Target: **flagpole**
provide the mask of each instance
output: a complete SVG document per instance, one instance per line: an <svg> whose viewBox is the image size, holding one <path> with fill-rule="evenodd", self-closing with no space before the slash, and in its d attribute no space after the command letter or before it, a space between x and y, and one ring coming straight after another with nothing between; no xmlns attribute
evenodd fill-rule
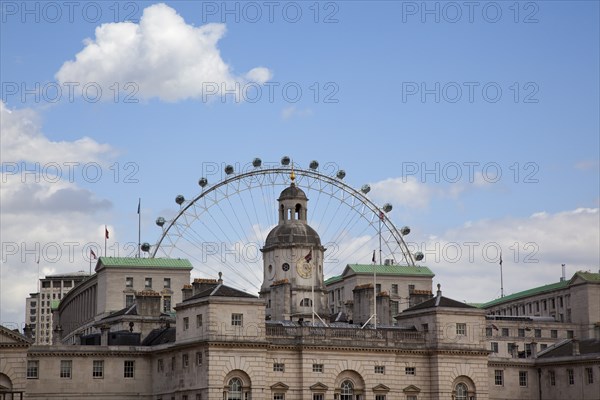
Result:
<svg viewBox="0 0 600 400"><path fill-rule="evenodd" d="M141 198L139 198L138 207L138 258L141 258Z"/></svg>
<svg viewBox="0 0 600 400"><path fill-rule="evenodd" d="M314 326L315 321L314 320L315 315L314 298L314 294L315 278L314 269L316 268L311 268L311 294L312 298L311 300L312 312L312 316L311 321L312 319L312 325ZM309 253L310 254L312 259L312 248ZM317 263L318 265L318 261L317 259Z"/></svg>
<svg viewBox="0 0 600 400"><path fill-rule="evenodd" d="M503 268L502 263L503 265L502 256L502 251L500 251L500 258L499 265L500 263L501 281L501 298L504 297L503 282Z"/></svg>
<svg viewBox="0 0 600 400"><path fill-rule="evenodd" d="M104 234L105 238L105 257L107 257L107 237L108 239L107 231L108 233L107 228L105 224L105 236Z"/></svg>

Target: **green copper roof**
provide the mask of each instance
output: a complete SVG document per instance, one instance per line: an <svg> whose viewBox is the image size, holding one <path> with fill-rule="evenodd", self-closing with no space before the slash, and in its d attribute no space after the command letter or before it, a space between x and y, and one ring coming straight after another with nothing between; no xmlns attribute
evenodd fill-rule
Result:
<svg viewBox="0 0 600 400"><path fill-rule="evenodd" d="M192 267L191 263L186 259L156 258L140 258L118 257L100 257L99 262L105 267L116 267L139 268L159 268L182 269L191 269Z"/></svg>
<svg viewBox="0 0 600 400"><path fill-rule="evenodd" d="M482 308L487 308L511 301L535 295L546 292L564 288L570 285L577 276L581 277L584 280L590 282L600 282L600 273L577 271L571 279L541 286L519 292L481 304L477 307Z"/></svg>
<svg viewBox="0 0 600 400"><path fill-rule="evenodd" d="M389 265L353 264L348 264L347 268L349 268L357 274L373 274L375 270L376 274L396 275L407 275L434 276L433 272L428 267L424 266Z"/></svg>
<svg viewBox="0 0 600 400"><path fill-rule="evenodd" d="M61 300L51 300L51 309L53 310L58 309L58 308L60 301Z"/></svg>
<svg viewBox="0 0 600 400"><path fill-rule="evenodd" d="M333 276L324 281L324 284L327 285L337 282L342 280L342 276Z"/></svg>

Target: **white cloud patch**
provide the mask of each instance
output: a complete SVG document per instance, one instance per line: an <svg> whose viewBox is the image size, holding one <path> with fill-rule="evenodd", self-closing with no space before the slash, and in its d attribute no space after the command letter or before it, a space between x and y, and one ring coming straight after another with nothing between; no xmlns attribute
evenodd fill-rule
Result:
<svg viewBox="0 0 600 400"><path fill-rule="evenodd" d="M41 275L89 270L89 246L93 246L99 256L103 243L105 214L113 208L109 200L100 198L90 190L81 187L65 173L61 175L46 175L40 172L45 164L85 163L94 162L101 166L107 165L110 157L116 153L109 144L100 144L88 137L72 141L51 141L43 133L39 115L32 109L10 110L0 101L2 139L0 149L3 165L0 174L0 195L1 213L0 236L2 240L0 275L0 324L18 328L23 328L25 298L37 289L38 260ZM119 235L109 226L113 243ZM22 174L24 168L34 173ZM37 164L40 168L31 168ZM18 170L13 168L16 163Z"/></svg>
<svg viewBox="0 0 600 400"><path fill-rule="evenodd" d="M3 163L12 163L21 161L30 162L62 164L66 162L93 162L102 163L106 157L114 155L116 151L108 144L101 144L88 137L84 137L75 141L51 141L43 134L39 115L32 109L23 109L9 110L5 103L0 100L0 125L2 133L2 140L0 144L0 151Z"/></svg>
<svg viewBox="0 0 600 400"><path fill-rule="evenodd" d="M291 106L284 108L281 113L282 119L287 120L296 117L308 117L313 115L313 112L311 108L299 109L294 106Z"/></svg>
<svg viewBox="0 0 600 400"><path fill-rule="evenodd" d="M422 251L426 257L422 264L431 267L436 274L435 281L441 283L446 296L474 302L491 300L500 296L500 283L499 250L502 249L505 294L515 293L533 287L559 281L562 263L567 264L567 280L578 270L598 271L600 260L598 244L600 240L599 208L580 208L573 210L555 213L537 212L526 218L510 218L491 220L470 221L461 226L438 235L432 235L420 241L416 237L410 245L413 249Z"/></svg>
<svg viewBox="0 0 600 400"><path fill-rule="evenodd" d="M234 89L236 85L252 82L262 84L272 78L272 72L264 67L256 67L241 76L236 76L232 73L231 68L222 58L217 43L227 32L224 24L212 23L197 27L186 23L182 17L172 8L164 4L156 4L145 8L138 24L130 22L106 23L96 28L95 39L88 39L84 42L85 46L76 56L75 60L65 62L55 76L61 82L97 83L106 89L116 82L123 84L133 82L139 89L139 96L145 98L158 98L169 101L200 97L204 92L212 93L215 89L219 94L225 89Z"/></svg>

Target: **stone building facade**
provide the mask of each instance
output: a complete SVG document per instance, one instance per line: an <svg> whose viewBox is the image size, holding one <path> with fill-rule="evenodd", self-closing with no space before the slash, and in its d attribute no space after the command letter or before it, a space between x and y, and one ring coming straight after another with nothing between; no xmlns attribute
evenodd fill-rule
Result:
<svg viewBox="0 0 600 400"><path fill-rule="evenodd" d="M258 297L226 285L221 275L218 280L196 279L190 283L191 264L186 260L153 259L100 259L95 274L64 297L56 312L61 341L53 345L35 345L28 348L26 357L12 366L12 381L25 388L27 398L41 400L59 399L228 400L456 400L547 399L569 398L586 400L597 394L594 384L600 380L600 337L577 340L580 331L591 331L578 328L579 324L562 322L543 316L505 315L484 307L476 307L443 296L440 285L434 295L431 291L432 272L424 267L405 267L386 265L404 273L381 273L380 288L372 286L372 276L358 267L348 266L340 278L325 284L319 262L324 252L317 234L306 224L306 198L291 185L279 196L280 221L263 248L265 281ZM326 305L334 291L333 301L343 300L344 311L362 320L374 310L356 305L366 299L371 305L374 292L380 299L378 313L381 323L376 326L338 320L337 303ZM408 299L408 306L391 313L392 285L398 285L398 299ZM493 352L492 342L502 342L506 351ZM585 306L573 302L571 317L578 313L573 308ZM294 255L289 261L282 259L284 252ZM592 312L589 321L599 321L600 317ZM518 345L508 350L509 340ZM164 305L166 295L173 304ZM564 380L569 387L557 387Z"/></svg>

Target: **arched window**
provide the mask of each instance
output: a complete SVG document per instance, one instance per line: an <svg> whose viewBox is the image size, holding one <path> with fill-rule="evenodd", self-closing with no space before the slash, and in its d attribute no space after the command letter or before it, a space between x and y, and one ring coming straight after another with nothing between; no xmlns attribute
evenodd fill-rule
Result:
<svg viewBox="0 0 600 400"><path fill-rule="evenodd" d="M468 390L467 386L463 383L459 383L456 387L456 395L455 400L468 400Z"/></svg>
<svg viewBox="0 0 600 400"><path fill-rule="evenodd" d="M340 400L352 400L353 398L354 391L354 387L351 381L347 380L346 380L342 382L341 387L341 393Z"/></svg>
<svg viewBox="0 0 600 400"><path fill-rule="evenodd" d="M279 215L280 220L284 220L285 213L284 212L284 206L283 204L280 206Z"/></svg>
<svg viewBox="0 0 600 400"><path fill-rule="evenodd" d="M302 212L302 205L298 203L295 207L295 217L297 220L301 220L303 219Z"/></svg>
<svg viewBox="0 0 600 400"><path fill-rule="evenodd" d="M308 298L305 298L301 300L300 305L302 307L311 307L312 305L312 300Z"/></svg>
<svg viewBox="0 0 600 400"><path fill-rule="evenodd" d="M240 379L238 378L234 378L229 381L229 385L227 396L227 400L241 400L242 398L242 383Z"/></svg>

